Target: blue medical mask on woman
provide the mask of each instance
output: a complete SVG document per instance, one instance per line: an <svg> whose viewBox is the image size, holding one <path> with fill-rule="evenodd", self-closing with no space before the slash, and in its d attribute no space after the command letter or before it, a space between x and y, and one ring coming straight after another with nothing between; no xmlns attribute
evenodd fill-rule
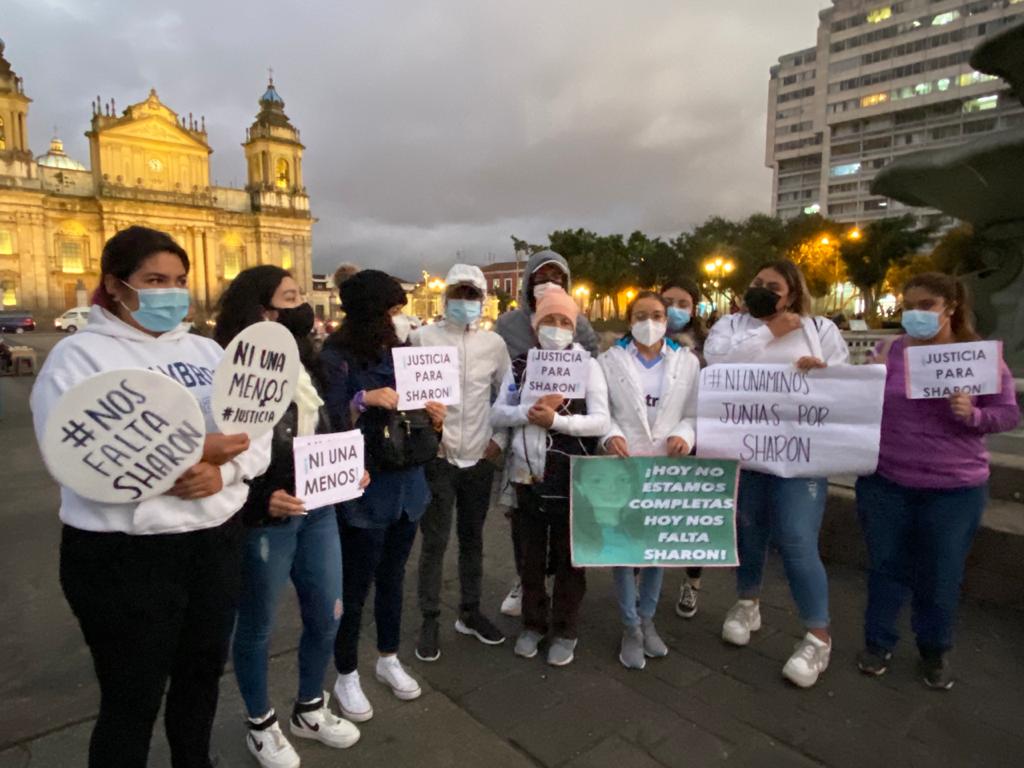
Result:
<svg viewBox="0 0 1024 768"><path fill-rule="evenodd" d="M481 316L482 312L482 306L480 300L452 299L448 299L445 309L445 316L447 320L456 325L467 326L478 320Z"/></svg>
<svg viewBox="0 0 1024 768"><path fill-rule="evenodd" d="M138 289L123 281L121 282L137 294L139 305L138 309L133 310L121 303L137 323L144 328L155 333L162 333L172 330L182 322L188 313L190 305L190 298L188 290L184 288L152 288Z"/></svg>
<svg viewBox="0 0 1024 768"><path fill-rule="evenodd" d="M667 309L667 314L668 328L669 332L674 333L681 331L690 323L692 316L689 310L673 306Z"/></svg>
<svg viewBox="0 0 1024 768"><path fill-rule="evenodd" d="M901 323L908 335L917 340L928 340L933 338L939 333L941 316L939 312L923 310L904 310Z"/></svg>

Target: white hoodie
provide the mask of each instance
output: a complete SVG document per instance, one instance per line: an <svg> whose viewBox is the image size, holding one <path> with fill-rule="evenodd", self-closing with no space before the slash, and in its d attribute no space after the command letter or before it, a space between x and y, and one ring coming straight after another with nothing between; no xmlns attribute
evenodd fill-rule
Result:
<svg viewBox="0 0 1024 768"><path fill-rule="evenodd" d="M76 334L59 342L49 354L32 390L30 402L37 439L41 440L50 409L65 392L90 375L111 370L141 368L162 372L187 388L198 401L205 417L207 433L219 432L212 419L210 403L213 373L223 354L221 347L210 339L189 333L190 324L185 323L155 338L126 324L95 304L91 309L88 324ZM135 535L184 532L214 527L228 520L245 502L250 487L245 481L261 475L269 464L271 434L253 441L247 451L221 467L224 488L213 496L193 501L162 495L137 504L106 504L85 499L62 485L60 518L67 525L84 530L100 532L122 532Z"/></svg>

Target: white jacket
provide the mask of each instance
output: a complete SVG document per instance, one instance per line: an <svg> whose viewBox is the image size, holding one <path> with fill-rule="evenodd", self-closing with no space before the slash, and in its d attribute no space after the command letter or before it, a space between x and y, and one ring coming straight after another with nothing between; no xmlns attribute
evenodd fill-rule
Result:
<svg viewBox="0 0 1024 768"><path fill-rule="evenodd" d="M661 398L658 403L653 428L649 424L648 415L640 380L633 357L635 353L628 342L615 344L600 356L599 360L606 377L611 418L609 431L603 436L602 445L615 436L624 438L631 455L644 456L666 455L668 437L681 437L692 450L695 440L697 397L700 367L696 354L667 340L663 349L664 378Z"/></svg>
<svg viewBox="0 0 1024 768"><path fill-rule="evenodd" d="M756 363L775 337L764 322L746 313L737 313L724 316L712 327L704 347L704 357L709 365L724 363ZM829 366L842 364L848 362L848 348L837 326L830 320L824 317L804 316L802 320L802 332L812 355L822 360Z"/></svg>
<svg viewBox="0 0 1024 768"><path fill-rule="evenodd" d="M459 352L462 403L448 407L439 454L458 466L471 466L483 458L488 443L492 439L504 450L507 433L503 430L493 432L490 421L491 404L500 391L501 384L510 364L506 345L496 333L474 327L456 326L445 320L416 329L409 337L413 346L455 346Z"/></svg>
<svg viewBox="0 0 1024 768"><path fill-rule="evenodd" d="M183 324L155 338L124 323L95 304L91 309L88 324L77 333L59 342L49 354L31 392L30 402L37 439L42 439L48 414L61 395L87 377L104 371L142 368L161 372L186 387L199 402L205 418L207 434L219 431L212 420L210 402L214 370L223 355L221 347L210 339L189 333L190 324ZM61 487L60 519L67 525L84 530L102 532L122 532L135 535L184 532L213 527L226 521L241 508L247 498L249 487L245 481L261 475L269 464L271 437L270 433L254 441L247 451L221 467L224 489L212 496L194 502L163 495L135 504L104 504L83 498L66 487Z"/></svg>
<svg viewBox="0 0 1024 768"><path fill-rule="evenodd" d="M530 423L527 417L530 407L538 398L534 396L520 397L510 366L504 377L498 397L491 410L491 424L495 429L511 428L508 468L508 478L511 483L533 484L535 478L543 477L549 443L549 430ZM589 357L589 378L586 393L587 415L555 415L551 430L577 437L600 437L606 434L609 428L608 391L603 372L597 360ZM583 346L573 343L573 349L583 350Z"/></svg>

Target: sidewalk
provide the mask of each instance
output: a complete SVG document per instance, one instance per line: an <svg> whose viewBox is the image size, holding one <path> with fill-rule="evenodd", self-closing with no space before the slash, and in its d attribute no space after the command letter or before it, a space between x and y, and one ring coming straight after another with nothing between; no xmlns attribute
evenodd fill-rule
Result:
<svg viewBox="0 0 1024 768"><path fill-rule="evenodd" d="M779 672L799 632L778 562L773 560L764 597L765 626L748 649L728 648L718 637L721 619L732 599L730 574L715 571L706 576L700 614L690 622L675 617L671 606L679 576L668 576L658 624L673 652L666 659L649 661L646 671L625 671L616 660L619 631L608 573L592 574L576 663L565 669L551 669L539 658L527 661L513 657L510 642L493 649L453 632L451 608L458 603L454 567L446 570L443 656L434 664L419 663L412 654L417 626L412 577L407 580L403 659L423 685L424 695L413 703L401 703L373 679L371 644L364 643L363 679L377 714L362 727L361 743L342 754L305 741L297 745L305 766L504 766L636 767L726 765L747 766L1020 765L1024 749L1022 689L1024 685L1024 615L1019 611L965 604L955 665L962 681L946 695L924 689L914 676L912 646L904 644L889 675L879 680L865 678L854 669L863 599L862 574L846 567L830 568L835 640L831 667L817 687L805 692L785 684ZM0 768L82 766L95 710L95 693L78 721L0 753ZM241 703L231 674L225 675L214 741L222 766L255 766L245 749ZM272 698L282 712L288 707L296 679L297 614L291 598L281 609L282 626L271 667ZM504 559L508 546L504 521L495 517L487 526L486 605L495 609L512 574ZM156 728L152 766L169 765L161 727ZM502 617L501 625L512 638L517 622Z"/></svg>

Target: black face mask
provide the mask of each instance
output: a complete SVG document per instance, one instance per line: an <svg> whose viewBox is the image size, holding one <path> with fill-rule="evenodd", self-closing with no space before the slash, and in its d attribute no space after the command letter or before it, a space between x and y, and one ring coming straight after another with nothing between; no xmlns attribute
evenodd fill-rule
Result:
<svg viewBox="0 0 1024 768"><path fill-rule="evenodd" d="M781 297L776 293L765 287L750 287L744 295L744 303L750 315L755 318L760 319L771 316L777 312L776 308Z"/></svg>
<svg viewBox="0 0 1024 768"><path fill-rule="evenodd" d="M272 307L278 314L277 322L279 322L295 336L301 338L309 335L313 329L315 316L312 306L308 302L292 308L278 308Z"/></svg>

